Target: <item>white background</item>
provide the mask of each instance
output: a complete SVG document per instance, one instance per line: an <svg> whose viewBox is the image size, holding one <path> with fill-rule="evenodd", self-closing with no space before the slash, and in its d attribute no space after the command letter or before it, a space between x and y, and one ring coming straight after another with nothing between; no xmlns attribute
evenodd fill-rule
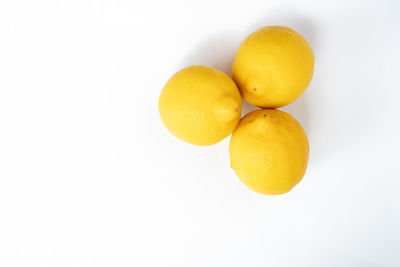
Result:
<svg viewBox="0 0 400 267"><path fill-rule="evenodd" d="M400 266L400 166L399 162L400 134L400 49L400 1L231 1L205 0L201 1L75 0L0 0L0 267L127 266L199 267L244 266L248 267L275 266ZM313 81L303 96L285 108L301 122L308 134L311 146L309 168L302 182L286 195L271 197L257 194L244 187L229 166L228 138L211 147L196 147L177 140L165 129L158 115L158 95L167 79L182 67L193 64L206 64L228 72L235 52L242 39L258 27L272 24L287 25L297 30L309 40L315 52L316 62ZM244 103L244 113L252 108Z"/></svg>

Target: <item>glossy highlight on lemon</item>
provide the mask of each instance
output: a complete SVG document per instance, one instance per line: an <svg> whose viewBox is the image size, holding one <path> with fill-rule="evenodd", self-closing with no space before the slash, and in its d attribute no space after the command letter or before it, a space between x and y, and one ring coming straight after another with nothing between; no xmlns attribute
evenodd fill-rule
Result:
<svg viewBox="0 0 400 267"><path fill-rule="evenodd" d="M179 71L170 78L165 85L159 97L159 113L164 124L173 135L183 141L196 145L203 146L215 144L231 134L239 121L241 113L241 96L236 85L230 77L224 73L216 69L204 66L197 65L195 66L190 66Z"/></svg>
<svg viewBox="0 0 400 267"><path fill-rule="evenodd" d="M276 108L284 106L294 101L301 95L308 86L312 79L314 68L314 55L311 47L305 38L293 29L283 26L267 26L259 29L252 33L241 43L234 60L231 73L233 78L246 101L255 106L265 108Z"/></svg>
<svg viewBox="0 0 400 267"><path fill-rule="evenodd" d="M309 152L309 145L307 135L298 121L286 112L272 109L261 109L251 112L242 118L232 135L229 148L231 162L231 166L242 182L249 188L258 193L269 195L283 194L289 191L300 182L304 175L307 167Z"/></svg>

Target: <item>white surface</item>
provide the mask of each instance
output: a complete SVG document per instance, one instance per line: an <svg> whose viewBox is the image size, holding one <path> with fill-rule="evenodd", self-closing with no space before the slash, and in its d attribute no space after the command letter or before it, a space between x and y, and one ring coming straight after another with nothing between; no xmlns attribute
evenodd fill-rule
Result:
<svg viewBox="0 0 400 267"><path fill-rule="evenodd" d="M62 1L0 0L0 266L58 267L67 266L172 266L176 267L267 266L400 266L400 227L399 100L400 22L398 1L222 1L161 1L69 0ZM287 195L273 197L258 195L243 186L229 166L228 148L229 138L212 147L195 147L175 139L164 127L159 119L157 105L160 90L170 75L182 67L193 64L205 64L228 71L236 49L243 38L258 27L271 24L286 25L298 30L310 41L316 56L315 74L311 86L299 100L285 108L301 122L309 135L311 150L309 169L303 181Z"/></svg>

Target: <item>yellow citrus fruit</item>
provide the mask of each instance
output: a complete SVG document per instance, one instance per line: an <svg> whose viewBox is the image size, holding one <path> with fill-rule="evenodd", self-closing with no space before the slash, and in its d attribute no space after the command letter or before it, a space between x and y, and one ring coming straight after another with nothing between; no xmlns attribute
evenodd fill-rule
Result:
<svg viewBox="0 0 400 267"><path fill-rule="evenodd" d="M275 108L284 106L292 102L302 94L309 84L313 76L314 64L314 57L313 52L307 40L294 30L283 26L268 26L259 29L248 36L241 44L236 54L232 68L232 78L236 83L242 95L247 102L256 106L264 108Z"/></svg>
<svg viewBox="0 0 400 267"><path fill-rule="evenodd" d="M231 78L224 73L216 69L204 66L191 66L181 70L175 74L168 80L163 89L159 98L159 111L162 121L171 133L178 138L189 143L202 146L214 144L220 141L232 133L240 119L241 109L241 98L239 90Z"/></svg>
<svg viewBox="0 0 400 267"><path fill-rule="evenodd" d="M269 195L282 194L291 190L295 185L299 183L305 173L308 161L309 151L309 143L305 132L297 120L289 114L282 111L270 109L263 109L253 111L242 118L232 135L229 148L232 167L242 182L249 188L259 193Z"/></svg>

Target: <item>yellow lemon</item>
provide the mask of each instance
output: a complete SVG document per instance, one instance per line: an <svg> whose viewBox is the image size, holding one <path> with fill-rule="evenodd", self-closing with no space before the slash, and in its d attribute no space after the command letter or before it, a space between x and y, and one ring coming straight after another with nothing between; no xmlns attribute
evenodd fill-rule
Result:
<svg viewBox="0 0 400 267"><path fill-rule="evenodd" d="M224 73L216 69L204 66L191 66L181 70L175 74L168 80L163 89L159 98L159 111L162 121L171 133L178 138L189 143L202 146L214 144L220 141L232 133L237 124L240 119L241 109L241 96L237 87L231 78Z"/></svg>
<svg viewBox="0 0 400 267"><path fill-rule="evenodd" d="M307 40L294 30L283 26L268 26L259 29L248 36L241 44L236 54L232 68L232 78L236 83L242 95L247 102L256 106L264 108L275 108L284 106L292 102L302 94L309 84L313 76L314 64L314 57L313 52Z"/></svg>
<svg viewBox="0 0 400 267"><path fill-rule="evenodd" d="M242 118L232 135L229 148L232 167L242 182L249 188L259 193L269 195L282 194L291 190L295 185L299 183L305 173L308 161L309 151L309 143L305 132L297 120L286 112L270 109L262 109L251 112Z"/></svg>

